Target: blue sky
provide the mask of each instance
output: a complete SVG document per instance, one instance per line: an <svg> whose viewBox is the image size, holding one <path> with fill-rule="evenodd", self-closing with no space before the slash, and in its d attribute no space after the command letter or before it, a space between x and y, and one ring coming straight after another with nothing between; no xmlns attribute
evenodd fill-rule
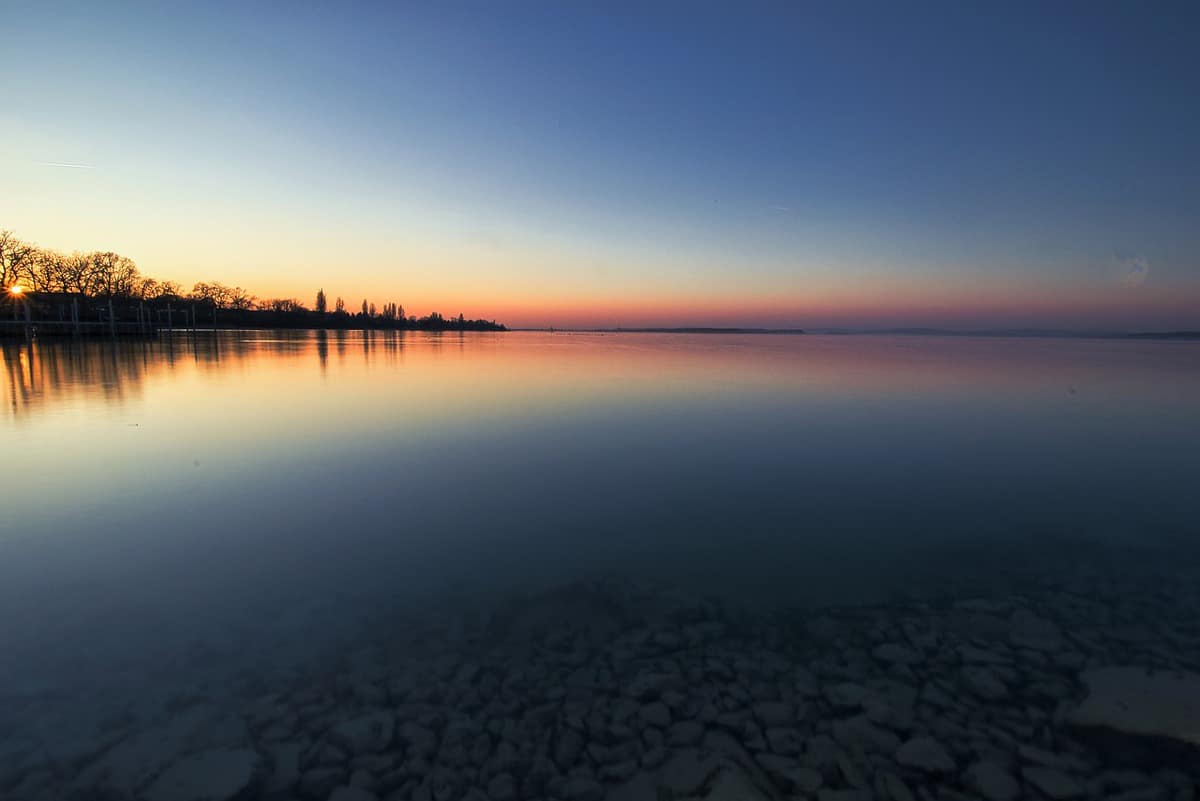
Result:
<svg viewBox="0 0 1200 801"><path fill-rule="evenodd" d="M27 3L7 11L8 41L0 56L10 95L0 112L6 190L0 198L0 225L47 246L127 252L148 273L182 280L220 279L265 295L348 294L537 323L1022 324L1200 327L1200 6L1156 4L1151 15L1133 4L881 4L636 4L222 4ZM1133 263L1146 268L1138 285L1126 278Z"/></svg>

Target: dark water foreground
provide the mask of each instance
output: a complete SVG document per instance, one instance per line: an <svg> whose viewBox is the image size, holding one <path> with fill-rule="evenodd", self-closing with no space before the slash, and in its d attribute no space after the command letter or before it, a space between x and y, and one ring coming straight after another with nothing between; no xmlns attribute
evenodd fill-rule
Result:
<svg viewBox="0 0 1200 801"><path fill-rule="evenodd" d="M1193 463L1200 450L1200 350L1191 344L842 338L502 335L364 337L254 334L156 343L4 348L6 456L24 469L5 473L0 553L0 799L656 799L1190 799L1196 794L1200 601Z"/></svg>
<svg viewBox="0 0 1200 801"><path fill-rule="evenodd" d="M229 654L208 654L218 665L201 683L104 702L88 693L5 698L3 716L14 728L3 742L0 777L7 798L282 799L641 799L684 798L745 799L1193 799L1200 776L1196 727L1200 684L1200 572L1167 569L1144 553L1132 553L1141 567L1114 575L1089 566L1000 595L810 609L749 610L667 588L618 580L578 582L530 595L406 614L363 611L341 641L281 665L272 652L303 633L285 629L252 646L236 670ZM178 654L180 668L207 657L195 652ZM346 625L347 610L325 609Z"/></svg>

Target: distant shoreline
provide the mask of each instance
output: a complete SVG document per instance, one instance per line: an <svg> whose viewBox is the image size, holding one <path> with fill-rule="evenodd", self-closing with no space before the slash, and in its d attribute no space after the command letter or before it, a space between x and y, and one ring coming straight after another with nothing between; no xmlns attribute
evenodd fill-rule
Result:
<svg viewBox="0 0 1200 801"><path fill-rule="evenodd" d="M1129 332L1082 331L1029 329L963 330L914 328L905 329L821 329L722 327L647 327L625 328L539 327L525 328L509 328L514 331L554 333L588 333L725 334L861 336L932 336L955 337L1024 338L1105 339L1200 340L1200 331Z"/></svg>

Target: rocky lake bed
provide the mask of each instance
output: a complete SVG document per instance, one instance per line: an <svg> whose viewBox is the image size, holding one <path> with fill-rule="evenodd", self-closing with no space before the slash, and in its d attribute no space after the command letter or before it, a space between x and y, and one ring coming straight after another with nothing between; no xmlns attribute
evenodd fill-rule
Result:
<svg viewBox="0 0 1200 801"><path fill-rule="evenodd" d="M896 599L886 604L753 609L651 583L586 579L457 609L413 609L367 614L339 639L294 660L255 658L283 647L269 636L241 645L238 668L206 677L107 701L97 693L0 695L0 798L16 801L400 801L609 801L816 799L820 801L1044 800L1194 801L1200 780L1200 587L1193 570L1175 566L1174 572L1080 570L1070 578L1025 582L1001 592ZM280 626L276 634L294 642L298 631Z"/></svg>

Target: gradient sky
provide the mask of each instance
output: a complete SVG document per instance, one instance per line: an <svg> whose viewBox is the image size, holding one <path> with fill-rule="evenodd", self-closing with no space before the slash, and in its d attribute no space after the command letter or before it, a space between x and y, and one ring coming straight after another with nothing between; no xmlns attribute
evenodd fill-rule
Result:
<svg viewBox="0 0 1200 801"><path fill-rule="evenodd" d="M520 325L678 325L1200 328L1200 4L990 4L737 4L427 3L6 3L0 57L0 226L46 246L67 250L112 249L134 258L145 273L182 282L217 280L266 296L312 297L319 286L349 302L398 300L411 312L467 313Z"/></svg>

